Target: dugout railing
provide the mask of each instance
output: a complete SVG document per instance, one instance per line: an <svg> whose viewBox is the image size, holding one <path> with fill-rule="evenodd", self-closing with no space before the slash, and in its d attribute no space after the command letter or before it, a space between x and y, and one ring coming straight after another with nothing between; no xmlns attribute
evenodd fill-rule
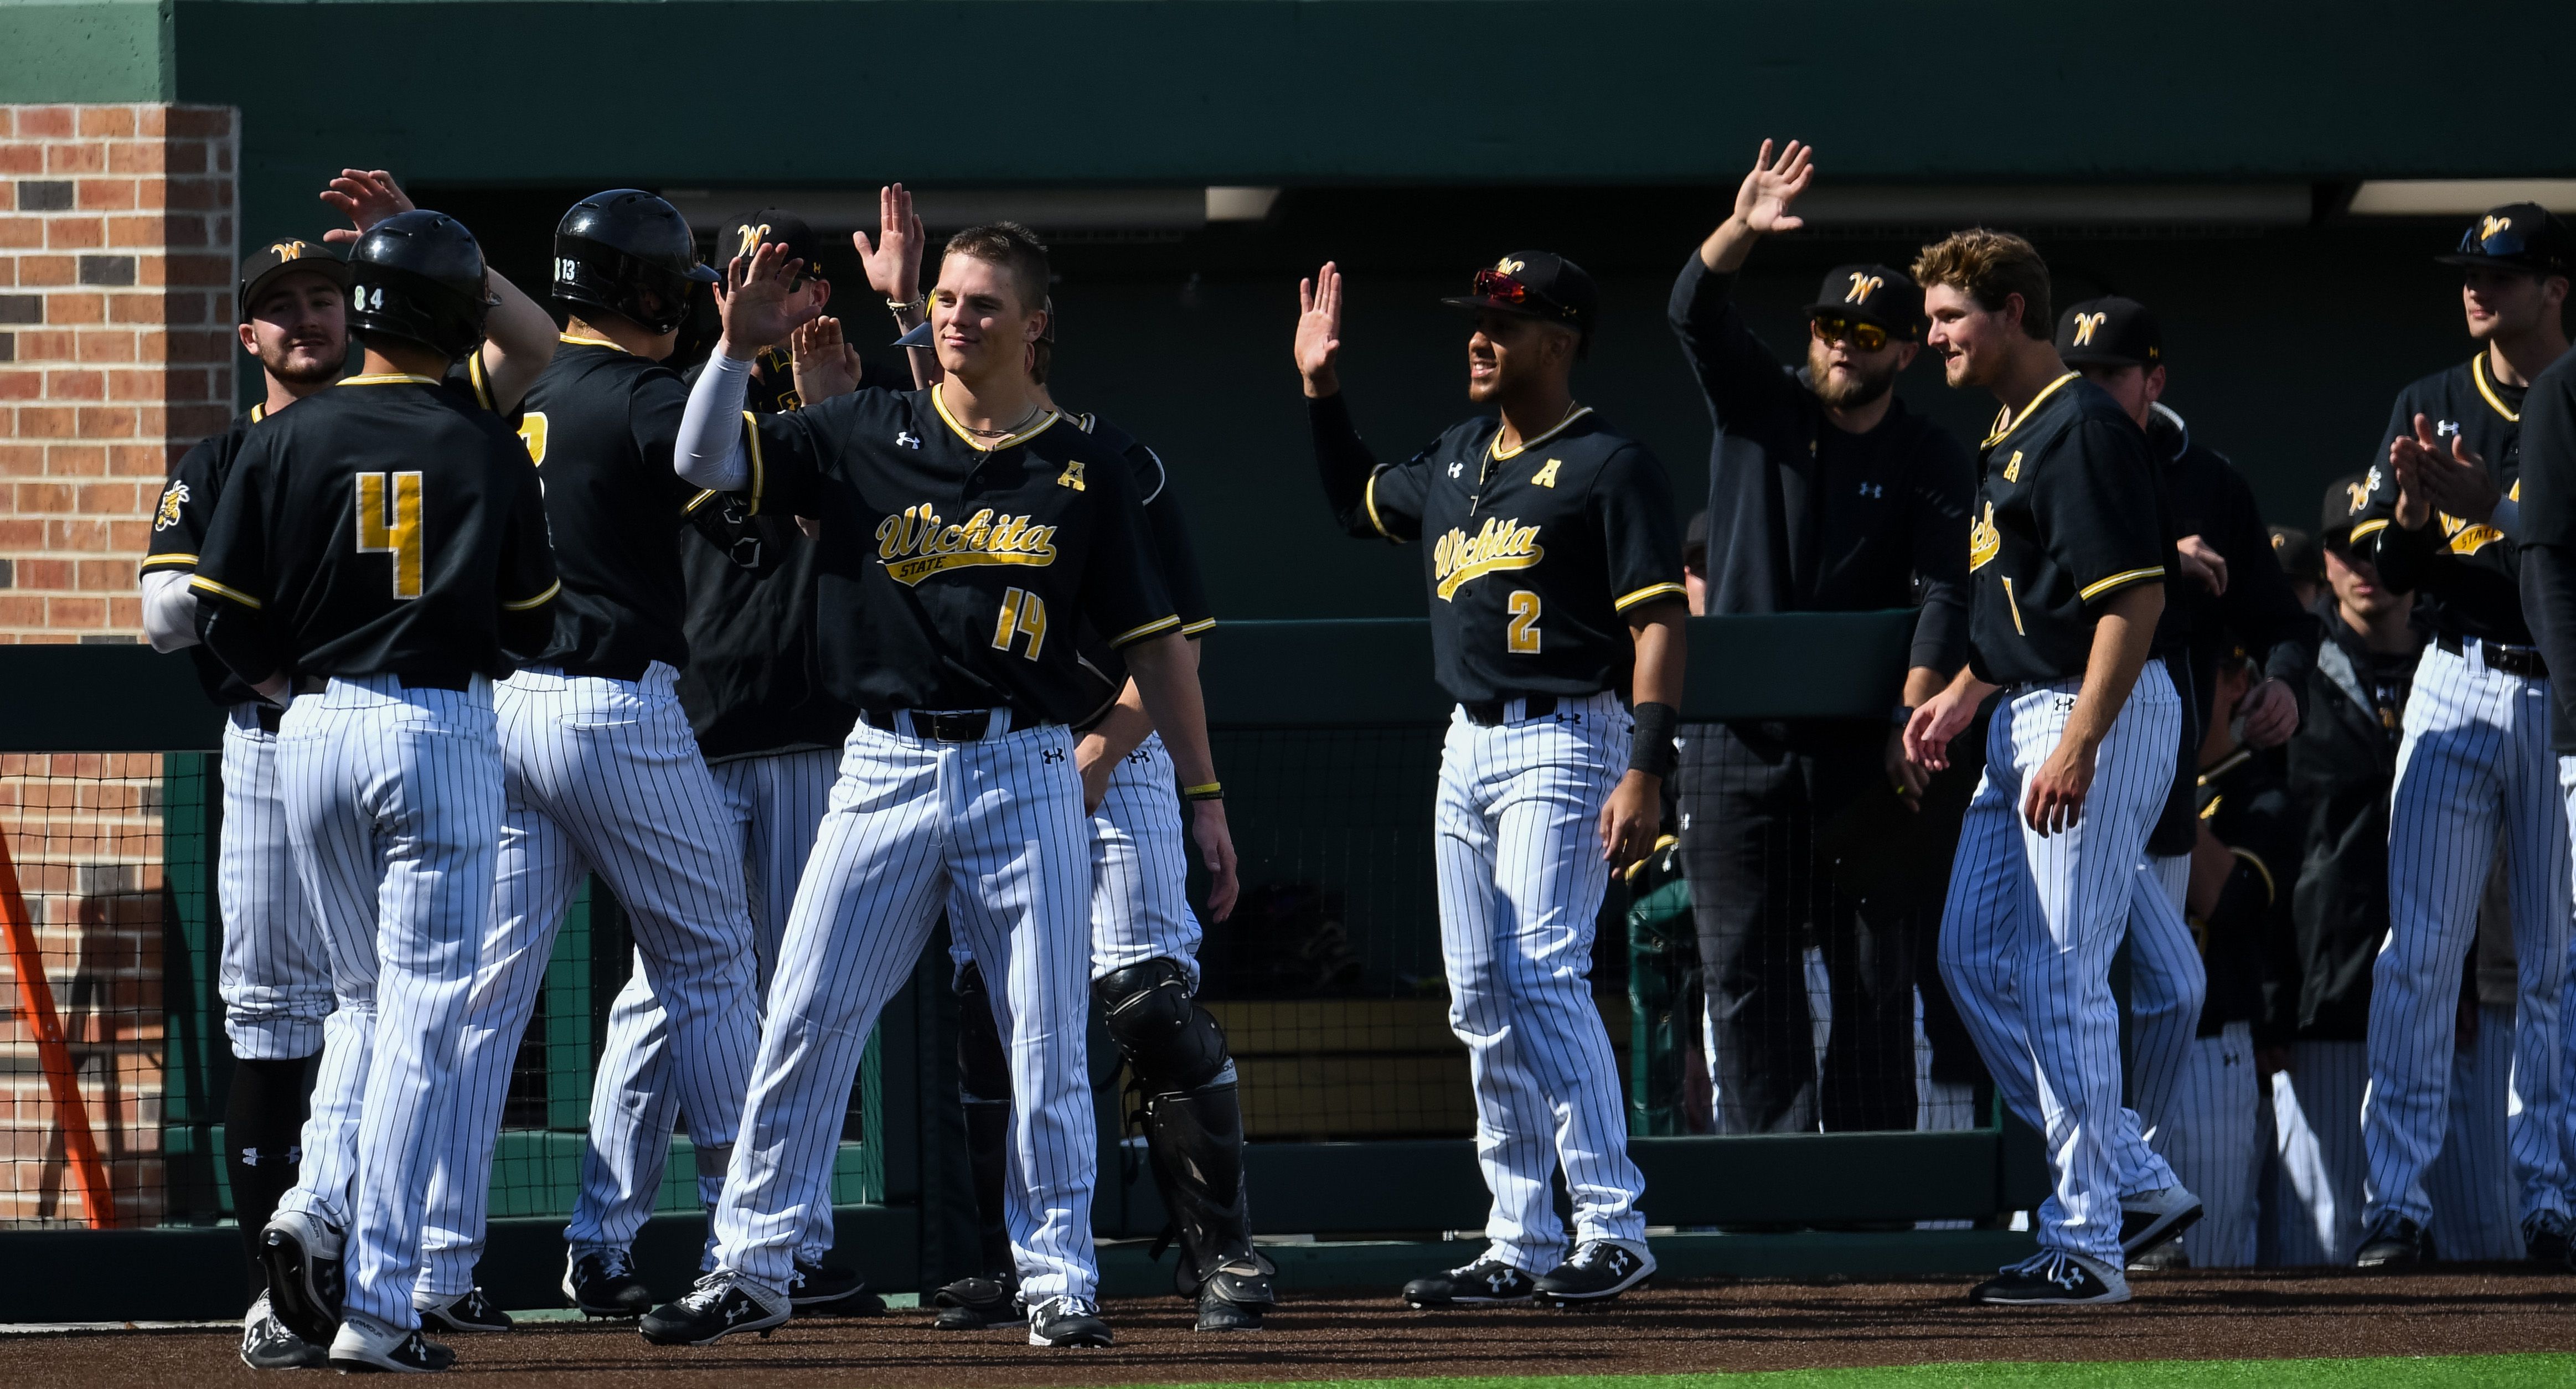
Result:
<svg viewBox="0 0 2576 1389"><path fill-rule="evenodd" d="M0 1260L46 1270L18 1314L31 1321L221 1316L238 1313L242 1273L222 1155L221 1105L231 1061L214 984L221 929L214 870L221 715L204 700L185 661L129 645L0 647L0 820L20 888L0 985L0 1052L11 1085ZM1255 1220L1261 1234L1316 1240L1288 1247L1291 1282L1333 1279L1325 1252L1367 1241L1423 1241L1481 1225L1486 1199L1473 1154L1463 1058L1443 1023L1429 852L1433 768L1450 704L1433 683L1423 620L1228 623L1206 638L1203 677L1249 908L1207 940L1208 997L1233 1034L1245 1088ZM2035 1138L1992 1121L1966 1131L1631 1139L1658 1227L1901 1227L1912 1221L1983 1222L2036 1203L2043 1183ZM835 1181L842 1249L883 1290L915 1289L963 1271L973 1249L963 1137L954 1102L955 1005L944 956L933 953L885 1014L855 1089ZM616 902L594 881L563 924L515 1078L492 1189L493 1239L483 1281L504 1306L550 1306L599 1039L632 952ZM1881 719L1904 663L1910 613L1693 619L1687 719ZM1102 1150L1097 1233L1143 1244L1165 1225L1107 1046L1094 1028ZM702 1237L682 1138L638 1258L679 1285ZM1109 1290L1146 1291L1158 1281L1136 1250ZM1625 1050L1625 1003L1605 992L1603 1008ZM1763 1265L1757 1240L1737 1243L1730 1270ZM49 989L22 987L32 958Z"/></svg>

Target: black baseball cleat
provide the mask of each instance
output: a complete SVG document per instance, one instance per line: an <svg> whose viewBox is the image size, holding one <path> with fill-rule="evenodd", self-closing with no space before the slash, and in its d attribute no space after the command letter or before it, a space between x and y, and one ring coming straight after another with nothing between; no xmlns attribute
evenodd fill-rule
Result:
<svg viewBox="0 0 2576 1389"><path fill-rule="evenodd" d="M278 1211L262 1231L261 1259L267 1275L271 1306L284 1327L303 1340L318 1345L330 1346L339 1327L342 1290L342 1232L313 1216L300 1212Z"/></svg>
<svg viewBox="0 0 2576 1389"><path fill-rule="evenodd" d="M264 1291L245 1315L239 1355L245 1365L255 1369L319 1368L328 1364L328 1348L304 1340L286 1327L273 1312L268 1295Z"/></svg>
<svg viewBox="0 0 2576 1389"><path fill-rule="evenodd" d="M2180 1184L2121 1199L2123 1262L2131 1262L2177 1237L2200 1220L2204 1212L2203 1202Z"/></svg>
<svg viewBox="0 0 2576 1389"><path fill-rule="evenodd" d="M560 1287L569 1304L589 1316L607 1318L636 1318L652 1310L655 1301L647 1285L631 1272L623 1252L611 1250L584 1254L569 1254L567 1270Z"/></svg>
<svg viewBox="0 0 2576 1389"><path fill-rule="evenodd" d="M509 1331L515 1324L507 1313L491 1303L478 1284L465 1292L442 1302L415 1306L424 1330L456 1333Z"/></svg>
<svg viewBox="0 0 2576 1389"><path fill-rule="evenodd" d="M2526 1218L2521 1226L2528 1258L2534 1263L2555 1270L2576 1269L2576 1241L2571 1241L2571 1220L2566 1214L2553 1211L2540 1211Z"/></svg>
<svg viewBox="0 0 2576 1389"><path fill-rule="evenodd" d="M883 1298L867 1291L864 1280L854 1271L836 1264L796 1262L787 1287L789 1301L800 1313L845 1316L882 1316L886 1310Z"/></svg>
<svg viewBox="0 0 2576 1389"><path fill-rule="evenodd" d="M2373 1224L2366 1230L2356 1257L2355 1267L2367 1269L2413 1268L2432 1262L2429 1234L2418 1222L2402 1217L2392 1217Z"/></svg>
<svg viewBox="0 0 2576 1389"><path fill-rule="evenodd" d="M1969 1295L1971 1301L1984 1304L2014 1306L2100 1304L2122 1303L2130 1299L2130 1290L2122 1271L2081 1256L2060 1251L2044 1250L2019 1264L2006 1266L1997 1277L1975 1287Z"/></svg>
<svg viewBox="0 0 2576 1389"><path fill-rule="evenodd" d="M1534 1280L1534 1290L1540 1301L1559 1306L1607 1301L1647 1281L1658 1266L1650 1253L1615 1240L1583 1241L1567 1261Z"/></svg>
<svg viewBox="0 0 2576 1389"><path fill-rule="evenodd" d="M1028 1343L1032 1346L1102 1348L1113 1345L1112 1331L1093 1303L1067 1296L1060 1296L1031 1307L1028 1318Z"/></svg>
<svg viewBox="0 0 2576 1389"><path fill-rule="evenodd" d="M784 1295L758 1285L727 1269L702 1276L691 1292L679 1300L644 1315L638 1325L643 1338L656 1345L711 1345L738 1331L766 1333L790 1319L792 1308Z"/></svg>
<svg viewBox="0 0 2576 1389"><path fill-rule="evenodd" d="M1530 1301L1536 1294L1535 1280L1525 1272L1487 1256L1467 1265L1407 1283L1403 1291L1403 1300L1415 1309L1516 1304Z"/></svg>
<svg viewBox="0 0 2576 1389"><path fill-rule="evenodd" d="M455 1359L452 1349L426 1339L419 1331L396 1329L358 1313L344 1319L330 1345L329 1366L345 1373L434 1373L449 1370Z"/></svg>
<svg viewBox="0 0 2576 1389"><path fill-rule="evenodd" d="M933 1328L946 1331L970 1331L1009 1325L1025 1325L1028 1319L1025 1307L1019 1301L1016 1281L973 1276L947 1284L933 1295L933 1305L939 1309Z"/></svg>

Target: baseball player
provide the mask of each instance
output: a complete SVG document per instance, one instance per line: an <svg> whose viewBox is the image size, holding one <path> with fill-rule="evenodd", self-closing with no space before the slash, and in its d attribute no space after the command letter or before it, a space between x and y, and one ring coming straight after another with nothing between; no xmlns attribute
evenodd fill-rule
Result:
<svg viewBox="0 0 2576 1389"><path fill-rule="evenodd" d="M1499 409L1451 428L1403 464L1381 467L1355 429L1337 372L1343 284L1332 263L1302 286L1296 349L1327 502L1349 535L1423 545L1437 678L1458 702L1445 740L1435 811L1443 960L1451 988L1450 1025L1468 1049L1478 1118L1478 1158L1493 1199L1486 1252L1469 1264L1409 1282L1403 1296L1415 1307L1531 1301L1598 1302L1637 1286L1655 1271L1638 1202L1644 1182L1626 1153L1623 1090L1588 981L1594 927L1611 869L1643 858L1659 830L1661 781L1673 771L1685 645L1679 517L1662 464L1571 397L1570 376L1595 327L1598 294L1588 273L1554 253L1527 250L1474 274L1471 294L1443 301L1476 314L1468 346L1470 399ZM1560 1166L1575 1216L1572 1253L1551 1190ZM1635 700L1633 716L1618 687L1625 677Z"/></svg>
<svg viewBox="0 0 2576 1389"><path fill-rule="evenodd" d="M505 424L439 375L483 340L490 291L475 239L451 218L415 209L375 223L353 253L348 323L366 345L365 370L254 429L226 482L197 565L198 629L208 648L270 701L293 699L280 723L277 757L290 847L330 956L338 1007L330 1016L301 1177L266 1229L273 1298L278 1314L306 1341L329 1340L331 1364L344 1369L440 1370L453 1355L422 1337L411 1297L420 1258L421 1195L455 1104L456 1059L477 942L489 917L502 794L490 680L540 641L557 585L535 476Z"/></svg>
<svg viewBox="0 0 2576 1389"><path fill-rule="evenodd" d="M2521 473L2523 488L2517 536L2525 550L2524 592L2533 631L2549 662L2576 669L2576 353L2564 353L2532 379L2522 408ZM2570 824L2576 826L2576 708L2570 708L2576 689L2564 684L2554 688L2550 738ZM2532 1223L2524 1228L2532 1256L2543 1259L2551 1251ZM2540 1146L2553 1136L2548 1133L2515 1134L2517 1145ZM2576 1249L2561 1243L2557 1251L2560 1267L2576 1268ZM2545 1121L2531 1112L2527 1101L2519 1122L2528 1127Z"/></svg>
<svg viewBox="0 0 2576 1389"><path fill-rule="evenodd" d="M2017 1109L2041 1115L2055 1181L2039 1213L2039 1253L1973 1290L1974 1300L2007 1305L2126 1301L2124 1196L2160 1194L2158 1219L2198 1206L2123 1123L2118 1018L2107 975L2125 926L2143 842L2167 796L2182 713L2171 679L2151 658L2173 549L2158 478L2136 425L2109 395L2063 365L2050 339L2048 268L2027 241L1979 228L1925 248L1913 267L1950 385L1988 387L2004 405L1982 449L1980 494L1972 535L1972 664L1908 723L1908 756L1935 770L1987 694L2004 691L1990 722L1988 767L1967 811L1940 935L1940 970L1998 1086Z"/></svg>
<svg viewBox="0 0 2576 1389"><path fill-rule="evenodd" d="M2537 1259L2562 1263L2570 1229L2566 1141L2566 1041L2561 1028L2570 934L2568 819L2548 738L2549 669L2525 621L2518 585L2517 511L2519 418L2525 387L2569 346L2561 321L2575 237L2536 204L2496 207L2468 229L2446 262L2464 267L2462 299L2469 332L2482 348L2470 361L2412 384L2399 394L2352 541L2393 591L2413 591L2435 634L2415 678L2391 801L2390 934L2374 966L2368 1037L2371 1082L2362 1125L2370 1172L2364 1237L2355 1261L2365 1267L2409 1266L2427 1258L2425 1173L2443 1142L2459 983L2491 852L2502 828L2522 989L2515 1016L2514 1090L2524 1118L2514 1150L2526 1242Z"/></svg>
<svg viewBox="0 0 2576 1389"><path fill-rule="evenodd" d="M222 487L252 425L336 381L345 369L347 265L323 245L288 238L268 243L242 263L237 336L264 371L265 399L178 460L156 510L141 582L144 633L157 651L188 647L207 695L228 712L222 752L223 818L217 857L217 897L224 925L217 983L236 1066L226 1100L226 1164L255 1299L245 1318L240 1356L253 1368L300 1368L323 1364L327 1351L296 1336L270 1311L259 1237L283 1193L295 1184L300 1156L298 1132L332 997L328 960L288 852L275 742L282 709L263 699L197 641L192 577Z"/></svg>
<svg viewBox="0 0 2576 1389"><path fill-rule="evenodd" d="M692 500L679 545L689 601L684 630L691 658L675 687L740 842L754 928L755 999L766 997L788 913L834 779L835 750L857 715L822 688L814 643L815 547L786 515L749 516L737 498L707 492ZM599 1272L580 1281L576 1304L596 1314L639 1315L652 1308L650 1292L632 1272L630 1245L653 1210L672 1133L681 1115L665 1013L640 960L611 1005L594 1091L578 1201L565 1239L603 1262ZM766 345L753 360L747 406L759 414L791 411L856 388L865 369L841 338L838 320L820 316L798 330L793 341ZM830 1206L824 1204L798 1249L789 1298L798 1307L882 1311L853 1270L824 1262L834 1238ZM796 311L828 305L832 286L812 269L816 240L803 219L775 208L756 211L720 230L717 244L751 249L765 238L787 246L809 266L790 295Z"/></svg>
<svg viewBox="0 0 2576 1389"><path fill-rule="evenodd" d="M551 639L495 695L507 785L491 933L483 943L463 1043L460 1112L430 1193L419 1301L424 1307L457 1309L468 1296L484 1238L490 1167L513 1061L532 1012L559 922L586 876L597 871L627 911L645 974L667 1020L674 1088L698 1154L700 1197L712 1207L734 1136L758 1034L752 938L740 836L693 737L674 685L688 659L679 531L693 493L667 471L688 388L660 361L672 351L691 285L712 280L677 209L652 194L621 188L586 197L569 210L556 229L553 292L571 313L556 356L525 399L520 433L544 483L548 525L565 580ZM631 1316L634 1299L592 1290L590 1279L618 1276L616 1246L571 1245L563 1288L583 1311ZM498 1312L476 1320L475 1329L507 1329Z"/></svg>
<svg viewBox="0 0 2576 1389"><path fill-rule="evenodd" d="M992 223L951 237L929 311L944 377L922 392L856 392L792 414L757 416L749 439L736 422L749 356L796 326L783 298L798 264L773 243L734 263L721 302L725 336L692 394L675 455L678 474L696 486L748 493L748 506L814 519L819 529L821 648L830 689L861 711L789 921L743 1126L716 1218L719 1266L688 1295L642 1319L647 1339L698 1345L784 1323L794 1247L815 1203L824 1202L846 1094L876 1015L908 976L943 907L999 990L1013 1098L1012 1161L1029 1203L1011 1234L1034 1346L1108 1345L1112 1333L1097 1312L1089 1210L1096 1142L1085 1063L1090 837L1068 724L1091 712L1073 639L1087 622L1119 649L1192 801L1194 838L1215 877L1212 909L1232 901L1235 869L1186 638L1150 561L1130 464L1047 408L1029 369L1045 320L1047 254L1025 227Z"/></svg>

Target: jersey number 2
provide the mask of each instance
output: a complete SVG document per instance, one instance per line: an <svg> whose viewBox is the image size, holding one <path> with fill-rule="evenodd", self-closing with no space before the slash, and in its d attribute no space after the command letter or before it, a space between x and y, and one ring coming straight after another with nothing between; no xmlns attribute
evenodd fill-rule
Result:
<svg viewBox="0 0 2576 1389"><path fill-rule="evenodd" d="M1507 630L1507 650L1515 654L1535 654L1541 651L1542 635L1538 627L1542 606L1540 595L1532 591L1518 590L1508 596L1508 609L1511 615Z"/></svg>
<svg viewBox="0 0 2576 1389"><path fill-rule="evenodd" d="M362 554L384 553L392 556L392 595L398 599L419 598L423 591L423 548L421 528L422 475L421 471L356 473L356 550Z"/></svg>

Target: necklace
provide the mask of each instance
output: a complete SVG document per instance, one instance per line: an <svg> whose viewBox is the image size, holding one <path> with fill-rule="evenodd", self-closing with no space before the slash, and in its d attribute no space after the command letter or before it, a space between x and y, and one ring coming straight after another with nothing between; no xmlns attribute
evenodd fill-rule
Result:
<svg viewBox="0 0 2576 1389"><path fill-rule="evenodd" d="M1017 433L1043 412L1044 407L1033 403L1027 413L1011 426L991 429L976 427L956 419L954 410L949 411L950 417L963 432L981 438L996 439L1008 437Z"/></svg>

